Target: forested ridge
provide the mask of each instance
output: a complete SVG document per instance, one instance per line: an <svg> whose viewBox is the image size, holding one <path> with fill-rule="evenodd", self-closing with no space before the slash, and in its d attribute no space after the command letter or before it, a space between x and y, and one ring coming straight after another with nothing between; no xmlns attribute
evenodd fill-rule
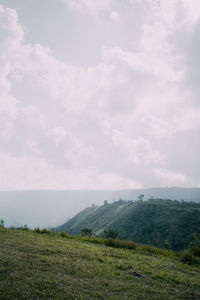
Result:
<svg viewBox="0 0 200 300"><path fill-rule="evenodd" d="M93 206L86 209L64 224L56 228L57 231L63 230L72 234L80 234L82 229L85 227L92 229L93 233L100 236L103 235L105 231L111 229L119 232L119 238L127 240L132 240L136 242L149 244L157 247L168 248L175 250L179 250L188 248L193 240L193 235L196 231L200 235L200 204L192 202L176 201L160 199L152 199L145 201L126 201L119 199L121 200L111 203L105 202L103 206Z"/></svg>

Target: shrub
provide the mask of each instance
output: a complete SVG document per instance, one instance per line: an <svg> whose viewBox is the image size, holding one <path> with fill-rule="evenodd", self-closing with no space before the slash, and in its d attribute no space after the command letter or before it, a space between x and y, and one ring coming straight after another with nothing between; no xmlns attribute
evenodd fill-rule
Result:
<svg viewBox="0 0 200 300"><path fill-rule="evenodd" d="M200 264L200 260L194 256L188 251L186 251L182 253L181 258L181 262L191 265L198 265Z"/></svg>
<svg viewBox="0 0 200 300"><path fill-rule="evenodd" d="M106 238L110 238L115 239L119 236L119 232L118 232L114 230L110 229L108 230L104 230L104 235Z"/></svg>
<svg viewBox="0 0 200 300"><path fill-rule="evenodd" d="M105 242L105 245L108 246L118 248L134 249L136 249L136 244L134 242L122 240L109 238L109 240L108 238Z"/></svg>
<svg viewBox="0 0 200 300"><path fill-rule="evenodd" d="M0 220L0 227L4 227L4 221L2 220Z"/></svg>
<svg viewBox="0 0 200 300"><path fill-rule="evenodd" d="M38 227L34 229L33 232L38 233L45 234L49 234L54 233L52 231L45 228L41 229Z"/></svg>
<svg viewBox="0 0 200 300"><path fill-rule="evenodd" d="M60 234L61 237L66 237L66 233L63 231L61 231Z"/></svg>
<svg viewBox="0 0 200 300"><path fill-rule="evenodd" d="M193 255L196 256L200 257L200 237L198 233L195 233L193 234L194 240L192 244L192 246L190 250Z"/></svg>
<svg viewBox="0 0 200 300"><path fill-rule="evenodd" d="M81 231L81 235L86 236L84 235L88 236L91 236L92 234L92 229L87 227L84 227Z"/></svg>
<svg viewBox="0 0 200 300"><path fill-rule="evenodd" d="M80 238L82 241L89 242L97 244L103 244L105 243L105 239L101 238L102 237L90 236L81 236Z"/></svg>
<svg viewBox="0 0 200 300"><path fill-rule="evenodd" d="M200 247L195 246L190 249L192 250L190 250L193 255L196 256L200 257Z"/></svg>
<svg viewBox="0 0 200 300"><path fill-rule="evenodd" d="M62 231L59 233L61 237L70 238L72 238L72 236L67 233L63 231Z"/></svg>
<svg viewBox="0 0 200 300"><path fill-rule="evenodd" d="M18 227L15 229L21 230L30 231L30 228L26 225Z"/></svg>

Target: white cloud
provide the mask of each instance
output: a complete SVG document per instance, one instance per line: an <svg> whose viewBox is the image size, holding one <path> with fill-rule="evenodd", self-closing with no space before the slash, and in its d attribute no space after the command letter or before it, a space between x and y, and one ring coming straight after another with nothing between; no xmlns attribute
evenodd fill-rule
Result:
<svg viewBox="0 0 200 300"><path fill-rule="evenodd" d="M0 25L1 29L0 42L1 47L0 48L0 66L1 70L0 79L0 135L5 138L10 131L12 127L12 121L16 118L18 111L18 102L16 98L10 93L10 83L7 77L12 67L12 63L13 57L18 49L23 37L23 32L21 28L17 22L17 15L15 11L10 9L6 9L0 5Z"/></svg>
<svg viewBox="0 0 200 300"><path fill-rule="evenodd" d="M143 16L142 31L136 50L125 50L118 46L112 47L104 47L101 60L97 66L85 68L75 66L57 59L49 49L39 44L28 44L23 41L23 31L18 22L16 11L0 7L0 24L3 29L1 37L0 62L2 69L0 77L0 117L0 142L2 167L1 176L7 178L1 182L1 189L24 188L113 188L130 188L155 185L190 185L198 181L197 172L198 150L194 154L190 173L187 168L192 154L184 150L187 146L189 137L191 145L197 142L196 149L200 146L196 139L200 126L200 111L195 102L196 93L187 82L186 75L188 70L185 61L186 49L181 52L176 40L182 30L188 29L187 36L191 36L196 28L199 16L198 9L194 11L187 1L171 1L163 2L147 0L142 7ZM104 10L109 12L116 22L120 14L111 7L111 1L71 1L67 2L73 9L86 11L94 15ZM181 151L184 162L183 166L175 162ZM21 88L18 94L12 94L14 84ZM140 5L140 1L132 1L132 5ZM24 97L26 88L28 96ZM178 11L181 3L182 10Z"/></svg>
<svg viewBox="0 0 200 300"><path fill-rule="evenodd" d="M27 149L28 150L32 152L37 154L38 152L39 154L39 149L37 144L34 140L28 139L25 144L25 146Z"/></svg>
<svg viewBox="0 0 200 300"><path fill-rule="evenodd" d="M23 115L27 122L27 123L29 122L33 124L37 124L40 128L44 126L44 117L40 110L35 107L34 105L29 105L31 106L28 106L21 108L21 116Z"/></svg>
<svg viewBox="0 0 200 300"><path fill-rule="evenodd" d="M67 135L65 130L64 128L60 126L60 127L53 128L49 134L49 135L57 145L59 143L61 142L65 139L66 135Z"/></svg>
<svg viewBox="0 0 200 300"><path fill-rule="evenodd" d="M181 186L185 184L188 180L184 174L173 172L175 171L164 169L156 169L155 172L157 176L158 176L161 181L162 184L165 185L166 185L166 181L169 186L174 186L174 182L175 183Z"/></svg>
<svg viewBox="0 0 200 300"><path fill-rule="evenodd" d="M105 10L109 10L113 0L100 0L102 1L94 0L59 0L62 2L67 4L71 8L81 13L88 13L95 16L99 14L98 13Z"/></svg>
<svg viewBox="0 0 200 300"><path fill-rule="evenodd" d="M112 11L110 14L111 21L112 20L116 22L120 22L121 19L119 13L116 11Z"/></svg>
<svg viewBox="0 0 200 300"><path fill-rule="evenodd" d="M179 8L181 7L184 14L186 21L190 24L188 25L193 25L197 23L200 19L200 4L198 0L191 0L193 1L187 0L181 0L179 4Z"/></svg>

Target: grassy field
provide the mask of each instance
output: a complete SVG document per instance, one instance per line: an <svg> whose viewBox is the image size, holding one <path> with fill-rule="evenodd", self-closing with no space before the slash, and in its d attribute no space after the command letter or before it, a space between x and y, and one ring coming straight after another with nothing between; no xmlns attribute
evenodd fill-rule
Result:
<svg viewBox="0 0 200 300"><path fill-rule="evenodd" d="M102 239L66 236L55 233L47 234L42 234L27 230L7 229L0 227L0 299L104 299L196 299L200 299L200 267L196 266L191 266L181 263L175 254L169 251L150 251L150 248L135 247L137 249L126 249L109 247L105 245Z"/></svg>

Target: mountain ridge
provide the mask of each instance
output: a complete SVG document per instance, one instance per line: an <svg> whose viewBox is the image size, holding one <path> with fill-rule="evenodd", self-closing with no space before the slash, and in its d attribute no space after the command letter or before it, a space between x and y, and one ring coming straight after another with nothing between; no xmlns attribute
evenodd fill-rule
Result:
<svg viewBox="0 0 200 300"><path fill-rule="evenodd" d="M193 239L193 234L196 232L200 234L200 203L190 202L181 202L176 200L158 199L151 199L146 201L128 201L120 200L109 204L105 201L104 205L100 206L94 206L87 208L65 223L55 228L58 231L65 231L74 234L80 234L82 229L85 227L92 229L95 235L103 235L105 230L114 230L119 232L120 238L127 240L132 240L136 242L149 244L158 247L169 247L174 250L180 250L189 247L189 246Z"/></svg>
<svg viewBox="0 0 200 300"><path fill-rule="evenodd" d="M163 188L159 188L136 189L108 190L107 191L101 190L97 191L93 190L36 190L14 191L0 191L0 218L5 221L6 226L18 226L26 224L33 228L38 226L43 227L53 227L65 222L66 220L71 218L76 214L89 206L93 204L102 205L105 199L109 201L118 200L121 198L127 200L137 200L140 194L144 194L146 200L152 196L155 198L164 198L181 200L182 198L186 201L200 201L200 188L185 188L171 187Z"/></svg>

